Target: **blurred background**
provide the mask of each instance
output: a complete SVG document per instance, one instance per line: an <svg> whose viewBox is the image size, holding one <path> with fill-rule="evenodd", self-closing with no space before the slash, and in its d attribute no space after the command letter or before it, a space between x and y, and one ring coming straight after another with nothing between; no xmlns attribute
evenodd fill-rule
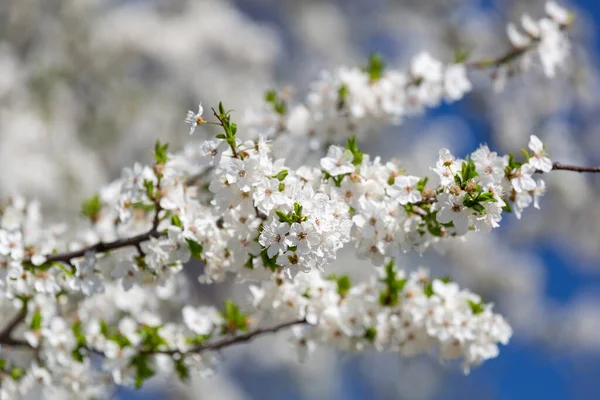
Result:
<svg viewBox="0 0 600 400"><path fill-rule="evenodd" d="M300 101L321 70L364 64L370 52L380 51L390 68L405 68L412 56L424 49L439 59L449 61L457 48L470 49L474 58L501 54L509 48L504 26L526 12L535 17L543 16L543 0L38 0L0 0L0 196L5 197L16 193L40 200L50 220L76 221L81 202L135 161L150 161L150 150L158 136L179 151L189 140L202 140L202 134L189 138L183 116L200 102L208 106L222 101L242 118L246 109L260 109L265 90L292 87L293 97ZM342 355L324 349L300 364L284 333L225 351L221 367L213 378L193 377L187 384L157 377L140 391L118 389L118 399L290 399L594 399L600 391L600 193L600 177L558 171L547 176L548 192L539 210L529 209L520 221L510 214L501 228L488 235L470 235L468 243L456 243L444 254L408 255L397 264L412 270L422 264L495 302L497 311L504 314L515 330L511 343L498 356L464 377L456 366L442 366L429 357L404 360L393 354ZM459 103L441 107L372 135L360 148L385 158L398 157L412 174L427 174L442 146L463 157L483 141L502 154L526 146L529 134L536 134L546 143L553 160L584 165L600 165L600 77L596 28L600 25L600 2L594 0L560 1L578 16L571 32L573 55L566 70L552 81L536 71L511 79L503 93L494 93L488 73L472 73L475 90ZM196 284L194 298L203 303L216 303L229 296L247 300L247 292L232 284L206 287ZM366 278L373 270L342 253L336 267L358 280Z"/></svg>

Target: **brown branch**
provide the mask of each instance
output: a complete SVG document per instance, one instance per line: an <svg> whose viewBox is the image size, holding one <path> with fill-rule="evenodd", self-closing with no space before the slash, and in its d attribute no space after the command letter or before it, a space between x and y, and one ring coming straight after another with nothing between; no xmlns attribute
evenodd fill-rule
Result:
<svg viewBox="0 0 600 400"><path fill-rule="evenodd" d="M10 337L17 325L21 323L25 318L27 314L27 307L28 306L24 305L19 312L14 318L3 330L0 334L0 344L14 345L22 342L14 340Z"/></svg>
<svg viewBox="0 0 600 400"><path fill-rule="evenodd" d="M139 351L139 354L144 354L148 355L159 354L173 355L180 354L182 355L199 353L205 351L216 351L234 345L248 342L257 337L271 333L275 333L281 330L297 325L307 324L306 319L301 319L283 323L269 327L257 329L251 332L233 337L228 337L206 344L199 345L186 352L182 352L179 350ZM7 336L0 339L0 344L11 346L26 347L33 349L26 341L13 339ZM104 356L103 352L97 350L86 346L81 347L89 352L100 356Z"/></svg>
<svg viewBox="0 0 600 400"><path fill-rule="evenodd" d="M558 162L554 162L553 165L553 170L557 170L572 171L582 173L586 172L591 173L600 173L600 167L590 167L580 166L568 165L562 164Z"/></svg>
<svg viewBox="0 0 600 400"><path fill-rule="evenodd" d="M153 238L158 238L166 233L157 231L160 223L160 213L162 209L160 205L160 184L161 180L159 176L156 189L157 188L158 195L154 199L155 212L153 217L152 228L145 233L139 234L129 238L118 239L111 242L98 242L94 244L75 251L53 254L46 257L45 263L62 262L72 266L72 259L77 258L84 257L87 252L102 253L127 247L132 247L136 248L140 256L144 255L140 244ZM23 261L23 265L30 266L35 266L30 258Z"/></svg>
<svg viewBox="0 0 600 400"><path fill-rule="evenodd" d="M275 333L281 330L297 325L307 324L305 319L300 320L296 320L265 328L260 328L248 333L215 341L211 343L199 345L186 352L182 352L178 350L170 350L154 352L149 352L146 354L166 354L170 355L179 354L191 354L209 350L218 350L233 345L250 341L256 337L271 333Z"/></svg>
<svg viewBox="0 0 600 400"><path fill-rule="evenodd" d="M140 245L140 243L150 240L150 238L158 238L164 234L153 227L150 231L128 238L120 239L110 242L100 242L83 248L79 250L55 254L47 256L46 263L59 262L69 263L72 259L82 257L88 252L102 253L127 247L136 247ZM22 262L26 265L33 265L32 261L29 259Z"/></svg>
<svg viewBox="0 0 600 400"><path fill-rule="evenodd" d="M540 38L530 37L531 41L532 40L530 44L522 48L514 47L506 53L500 56L493 58L486 58L479 60L465 63L465 66L470 69L483 70L492 67L498 68L515 60L536 47L540 42ZM571 24L569 23L560 25L560 30L563 31L567 30Z"/></svg>

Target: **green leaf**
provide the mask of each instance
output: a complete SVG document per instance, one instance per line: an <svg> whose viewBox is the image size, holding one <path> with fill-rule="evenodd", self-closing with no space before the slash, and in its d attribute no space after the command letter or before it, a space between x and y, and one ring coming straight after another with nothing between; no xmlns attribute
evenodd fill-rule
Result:
<svg viewBox="0 0 600 400"><path fill-rule="evenodd" d="M474 315L475 315L479 314L485 311L485 309L482 303L481 302L476 303L470 300L468 300L468 303Z"/></svg>
<svg viewBox="0 0 600 400"><path fill-rule="evenodd" d="M291 223L290 218L289 216L280 210L275 210L280 222L282 222Z"/></svg>
<svg viewBox="0 0 600 400"><path fill-rule="evenodd" d="M465 62L469 57L470 55L470 51L463 49L458 49L455 51L454 58L454 63L457 64L461 64Z"/></svg>
<svg viewBox="0 0 600 400"><path fill-rule="evenodd" d="M161 139L157 139L154 150L154 155L156 163L161 164L162 164L166 163L168 158L167 153L168 143L163 144L160 140Z"/></svg>
<svg viewBox="0 0 600 400"><path fill-rule="evenodd" d="M153 369L149 365L149 356L146 354L141 354L141 353L134 356L131 361L129 365L135 369L135 389L140 388L143 384L144 381L152 377L155 373Z"/></svg>
<svg viewBox="0 0 600 400"><path fill-rule="evenodd" d="M344 275L336 279L337 285L337 291L340 296L343 297L347 294L351 287L351 283L350 278L348 275Z"/></svg>
<svg viewBox="0 0 600 400"><path fill-rule="evenodd" d="M348 88L346 84L342 84L338 90L338 99L337 106L338 110L341 110L344 106L349 93L349 92Z"/></svg>
<svg viewBox="0 0 600 400"><path fill-rule="evenodd" d="M371 342L374 342L375 339L377 334L377 329L374 327L370 327L365 331L364 338Z"/></svg>
<svg viewBox="0 0 600 400"><path fill-rule="evenodd" d="M363 153L358 149L356 136L347 139L347 142L346 149L350 151L353 155L353 161L352 161L354 165L359 165L362 163L363 159Z"/></svg>
<svg viewBox="0 0 600 400"><path fill-rule="evenodd" d="M236 304L231 301L227 300L225 303L225 308L221 315L225 319L226 323L223 329L223 334L230 333L238 331L247 332L248 330L248 314L240 312L239 308Z"/></svg>
<svg viewBox="0 0 600 400"><path fill-rule="evenodd" d="M14 380L18 380L25 375L25 370L19 367L13 367L10 372L10 375Z"/></svg>
<svg viewBox="0 0 600 400"><path fill-rule="evenodd" d="M72 327L72 331L76 340L78 345L85 345L86 343L86 338L82 330L82 325L81 321L75 321Z"/></svg>
<svg viewBox="0 0 600 400"><path fill-rule="evenodd" d="M184 358L182 355L182 357L174 361L175 370L180 379L183 381L187 380L189 377L189 369L185 364Z"/></svg>
<svg viewBox="0 0 600 400"><path fill-rule="evenodd" d="M35 331L41 329L42 323L42 315L40 311L36 311L33 316L32 319L30 326L30 329Z"/></svg>
<svg viewBox="0 0 600 400"><path fill-rule="evenodd" d="M433 288L432 281L429 281L424 287L424 293L427 297L431 297L434 293Z"/></svg>
<svg viewBox="0 0 600 400"><path fill-rule="evenodd" d="M147 196L151 199L154 197L154 192L155 186L153 181L149 180L144 180L143 184L145 188Z"/></svg>
<svg viewBox="0 0 600 400"><path fill-rule="evenodd" d="M479 202L495 202L498 201L494 198L494 194L490 192L484 192L480 194L479 194L476 199Z"/></svg>
<svg viewBox="0 0 600 400"><path fill-rule="evenodd" d="M505 212L512 213L512 208L510 202L509 203L508 199L504 199L504 201L505 205L502 208L503 211Z"/></svg>
<svg viewBox="0 0 600 400"><path fill-rule="evenodd" d="M110 334L109 331L108 325L107 325L105 320L104 319L100 319L100 331L101 333L104 337L108 338Z"/></svg>
<svg viewBox="0 0 600 400"><path fill-rule="evenodd" d="M199 243L191 239L187 238L186 239L191 255L198 260L202 260L202 258L203 246Z"/></svg>
<svg viewBox="0 0 600 400"><path fill-rule="evenodd" d="M399 294L403 289L407 281L406 279L397 279L396 272L394 265L394 259L391 259L384 267L385 275L381 282L385 283L386 287L380 294L379 300L381 305L388 306L393 306L397 304L399 299Z"/></svg>
<svg viewBox="0 0 600 400"><path fill-rule="evenodd" d="M419 192L423 192L427 183L429 179L428 177L423 177L425 178L420 179L418 183L417 184L417 189Z"/></svg>
<svg viewBox="0 0 600 400"><path fill-rule="evenodd" d="M385 66L382 56L378 53L372 53L369 58L368 63L362 70L368 74L371 81L377 81L382 77Z"/></svg>
<svg viewBox="0 0 600 400"><path fill-rule="evenodd" d="M277 174L273 176L272 177L279 180L279 181L283 181L288 175L288 170L286 169L284 169Z"/></svg>
<svg viewBox="0 0 600 400"><path fill-rule="evenodd" d="M97 222L102 206L100 198L98 193L90 198L85 200L84 201L81 208L81 214L86 217L90 219L93 223Z"/></svg>
<svg viewBox="0 0 600 400"><path fill-rule="evenodd" d="M171 217L171 225L181 228L183 228L183 225L178 215L174 214Z"/></svg>
<svg viewBox="0 0 600 400"><path fill-rule="evenodd" d="M478 173L476 172L476 168L475 164L473 160L468 160L467 162L463 162L462 164L461 173L462 183L464 184L466 183L470 180L478 176Z"/></svg>
<svg viewBox="0 0 600 400"><path fill-rule="evenodd" d="M269 249L265 248L261 251L260 256L264 266L272 271L278 270L279 266L276 262L278 257L277 253L276 255L275 255L271 258L268 257L268 250Z"/></svg>
<svg viewBox="0 0 600 400"><path fill-rule="evenodd" d="M274 90L268 90L265 95L265 101L273 106L274 111L279 115L284 116L287 112L287 105L284 99L278 95L278 93Z"/></svg>
<svg viewBox="0 0 600 400"><path fill-rule="evenodd" d="M265 93L265 101L269 103L274 103L277 98L277 94L275 90L270 90Z"/></svg>
<svg viewBox="0 0 600 400"><path fill-rule="evenodd" d="M139 333L141 340L141 347L146 351L151 352L155 352L159 350L161 346L167 346L168 344L164 338L159 335L160 326L151 326L143 325Z"/></svg>
<svg viewBox="0 0 600 400"><path fill-rule="evenodd" d="M199 345L203 343L207 340L211 338L212 335L211 334L208 334L204 335L197 335L193 337L186 338L186 342L193 345Z"/></svg>

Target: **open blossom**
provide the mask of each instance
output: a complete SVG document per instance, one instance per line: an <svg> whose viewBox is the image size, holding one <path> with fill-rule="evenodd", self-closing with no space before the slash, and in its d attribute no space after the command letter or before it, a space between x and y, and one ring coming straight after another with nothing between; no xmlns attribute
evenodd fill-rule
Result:
<svg viewBox="0 0 600 400"><path fill-rule="evenodd" d="M415 203L421 201L422 197L420 191L416 188L421 178L414 176L399 176L395 178L394 184L386 189L387 192L390 197L397 199L400 204L405 205L409 203Z"/></svg>
<svg viewBox="0 0 600 400"><path fill-rule="evenodd" d="M554 77L556 73L556 69L564 65L570 52L570 44L566 36L561 30L559 25L556 21L544 18L539 23L541 40L538 46L538 51L544 72L547 77Z"/></svg>
<svg viewBox="0 0 600 400"><path fill-rule="evenodd" d="M183 320L185 324L190 330L199 335L209 335L215 328L223 323L223 319L213 307L197 307L185 306L182 310Z"/></svg>
<svg viewBox="0 0 600 400"><path fill-rule="evenodd" d="M456 230L457 235L463 235L467 233L469 225L469 216L473 214L473 211L463 205L463 196L457 196L447 193L443 193L438 196L438 198L440 209L436 216L437 221L444 224L453 223Z"/></svg>
<svg viewBox="0 0 600 400"><path fill-rule="evenodd" d="M191 125L190 128L189 134L191 135L195 132L196 127L206 122L203 118L202 115L204 110L201 104L199 104L198 107L198 111L196 112L189 110L188 111L185 118L185 122Z"/></svg>
<svg viewBox="0 0 600 400"><path fill-rule="evenodd" d="M532 38L529 36L520 32L514 23L509 23L506 29L509 40L514 47L522 49L528 47L532 42Z"/></svg>
<svg viewBox="0 0 600 400"><path fill-rule="evenodd" d="M282 193L279 189L281 182L274 178L263 178L256 186L253 194L253 198L258 208L262 211L267 213L274 208L289 202L289 198Z"/></svg>
<svg viewBox="0 0 600 400"><path fill-rule="evenodd" d="M529 158L528 163L537 169L543 172L550 172L553 167L552 162L549 157L548 157L543 144L539 138L535 135L531 135L530 140L528 146L533 153L532 157Z"/></svg>
<svg viewBox="0 0 600 400"><path fill-rule="evenodd" d="M468 80L466 70L464 64L454 64L447 66L444 75L444 88L447 98L451 101L459 100L467 93L471 91L472 85L470 81Z"/></svg>
<svg viewBox="0 0 600 400"><path fill-rule="evenodd" d="M501 184L504 177L505 168L508 164L506 157L500 157L497 153L490 150L487 145L482 145L479 149L472 153L471 158L474 162L479 176L479 182L483 187L487 188L492 186Z"/></svg>
<svg viewBox="0 0 600 400"><path fill-rule="evenodd" d="M460 164L448 149L441 149L439 152L439 159L436 163L436 167L431 169L439 175L440 179L440 183L443 187L454 183L454 175L460 171Z"/></svg>
<svg viewBox="0 0 600 400"><path fill-rule="evenodd" d="M0 255L10 256L14 260L22 260L24 256L23 241L22 233L17 230L7 231L9 230L0 229Z"/></svg>
<svg viewBox="0 0 600 400"><path fill-rule="evenodd" d="M560 6L554 1L547 1L545 4L545 11L548 16L555 21L561 25L567 25L571 20L571 14L565 9Z"/></svg>
<svg viewBox="0 0 600 400"><path fill-rule="evenodd" d="M293 223L290 228L290 234L286 238L287 246L297 247L296 251L300 254L306 254L310 252L312 248L319 244L320 238L316 230L311 222L306 221L301 223Z"/></svg>
<svg viewBox="0 0 600 400"><path fill-rule="evenodd" d="M536 171L536 167L530 164L524 164L519 168L512 172L513 177L511 180L512 188L517 192L529 191L535 189L536 185L533 175Z"/></svg>
<svg viewBox="0 0 600 400"><path fill-rule="evenodd" d="M418 84L412 88L416 94L416 96L420 102L427 106L434 106L438 105L444 92L444 65L440 61L435 59L428 52L422 52L415 56L411 64L411 75L417 80ZM453 78L451 74L450 78Z"/></svg>
<svg viewBox="0 0 600 400"><path fill-rule="evenodd" d="M267 253L270 258L274 257L287 248L286 241L286 236L289 232L290 228L288 224L280 222L274 219L269 224L265 226L259 238L259 243L264 247L268 248Z"/></svg>
<svg viewBox="0 0 600 400"><path fill-rule="evenodd" d="M321 167L332 176L336 176L354 172L355 167L352 163L353 159L353 155L351 151L337 146L331 146L328 151L327 156L321 159Z"/></svg>

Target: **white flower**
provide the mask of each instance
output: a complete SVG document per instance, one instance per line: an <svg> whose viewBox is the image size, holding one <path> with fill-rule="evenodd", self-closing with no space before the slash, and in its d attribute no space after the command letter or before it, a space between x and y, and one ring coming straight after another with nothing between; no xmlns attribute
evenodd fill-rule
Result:
<svg viewBox="0 0 600 400"><path fill-rule="evenodd" d="M200 307L185 306L182 310L183 319L185 324L190 330L199 335L209 335L215 328L223 323L222 317L219 314L213 307L204 306Z"/></svg>
<svg viewBox="0 0 600 400"><path fill-rule="evenodd" d="M444 87L446 95L449 101L459 100L467 93L472 90L472 83L468 80L466 70L464 64L454 64L446 67L444 78Z"/></svg>
<svg viewBox="0 0 600 400"><path fill-rule="evenodd" d="M212 140L208 141L204 141L201 145L199 153L200 157L199 162L200 166L214 165L218 165L225 150L227 150L229 147L225 141L221 140ZM192 125L193 129L196 125Z"/></svg>
<svg viewBox="0 0 600 400"><path fill-rule="evenodd" d="M508 23L506 30L509 40L514 47L520 49L525 48L531 44L532 40L530 36L525 35L518 31L514 23Z"/></svg>
<svg viewBox="0 0 600 400"><path fill-rule="evenodd" d="M449 150L444 148L439 151L439 158L436 163L436 167L431 169L439 175L440 179L440 184L445 187L454 183L454 175L460 171L460 164L450 152Z"/></svg>
<svg viewBox="0 0 600 400"><path fill-rule="evenodd" d="M501 184L505 174L505 168L509 161L504 157L499 157L496 152L490 151L487 145L481 145L479 149L472 153L471 158L474 161L476 169L479 175L479 183L485 188L491 187L495 185Z"/></svg>
<svg viewBox="0 0 600 400"><path fill-rule="evenodd" d="M420 77L427 81L436 82L441 82L443 75L443 64L439 61L433 58L429 53L425 52L421 52L412 59L411 66L411 72L413 76Z"/></svg>
<svg viewBox="0 0 600 400"><path fill-rule="evenodd" d="M347 149L344 149L338 146L330 146L326 157L322 158L320 162L321 167L332 176L336 176L351 173L355 170L355 166L352 163L354 157L351 151Z"/></svg>
<svg viewBox="0 0 600 400"><path fill-rule="evenodd" d="M259 243L266 248L268 248L267 253L270 259L271 258L283 251L287 248L285 239L290 229L290 226L275 219L273 219L270 224L265 226L259 237Z"/></svg>
<svg viewBox="0 0 600 400"><path fill-rule="evenodd" d="M468 217L474 212L463 205L463 200L462 196L457 196L446 193L441 193L438 197L439 206L441 207L436 216L437 221L444 224L453 223L456 230L457 235L463 235L467 233L469 225Z"/></svg>
<svg viewBox="0 0 600 400"><path fill-rule="evenodd" d="M253 192L253 198L256 206L262 211L266 213L270 212L275 207L288 203L289 199L286 195L279 191L279 186L283 183L274 178L263 178L256 186Z"/></svg>
<svg viewBox="0 0 600 400"><path fill-rule="evenodd" d="M290 234L286 238L286 242L288 246L297 246L297 253L302 255L307 254L320 242L320 236L315 229L311 222L306 221L301 223L293 223L290 228Z"/></svg>
<svg viewBox="0 0 600 400"><path fill-rule="evenodd" d="M570 12L563 8L553 1L548 1L545 5L545 11L548 16L558 23L562 25L567 25L571 20L571 16Z"/></svg>
<svg viewBox="0 0 600 400"><path fill-rule="evenodd" d="M536 185L535 181L532 176L536 172L536 168L530 164L524 164L513 172L513 178L511 179L511 183L515 191L518 193L525 191L529 191L535 189Z"/></svg>
<svg viewBox="0 0 600 400"><path fill-rule="evenodd" d="M530 37L537 38L540 36L540 28L537 22L530 17L529 15L525 14L524 14L521 19L521 23L523 28L525 31Z"/></svg>
<svg viewBox="0 0 600 400"><path fill-rule="evenodd" d="M563 66L570 53L570 45L569 41L563 32L561 32L560 27L556 21L545 18L540 21L539 26L540 30L541 40L538 46L538 51L544 72L547 77L551 78L555 76L557 67Z"/></svg>
<svg viewBox="0 0 600 400"><path fill-rule="evenodd" d="M24 255L23 242L23 236L19 230L14 230L10 231L4 230L0 230L0 255L10 256L14 260L18 261L23 259Z"/></svg>
<svg viewBox="0 0 600 400"><path fill-rule="evenodd" d="M201 104L199 104L198 107L198 111L195 113L194 111L188 110L185 118L185 122L190 124L191 125L189 134L191 135L195 132L196 127L206 122L203 118L202 116L203 112L203 108Z"/></svg>
<svg viewBox="0 0 600 400"><path fill-rule="evenodd" d="M535 135L531 135L530 140L528 145L529 149L533 152L533 156L529 159L528 163L534 167L538 170L545 172L549 172L552 170L553 166L552 162L549 157L548 157L543 144L539 138Z"/></svg>
<svg viewBox="0 0 600 400"><path fill-rule="evenodd" d="M409 203L415 203L421 201L422 197L421 194L417 188L417 185L421 178L414 176L397 176L392 186L387 187L386 191L390 197L398 200L401 205L405 205Z"/></svg>

